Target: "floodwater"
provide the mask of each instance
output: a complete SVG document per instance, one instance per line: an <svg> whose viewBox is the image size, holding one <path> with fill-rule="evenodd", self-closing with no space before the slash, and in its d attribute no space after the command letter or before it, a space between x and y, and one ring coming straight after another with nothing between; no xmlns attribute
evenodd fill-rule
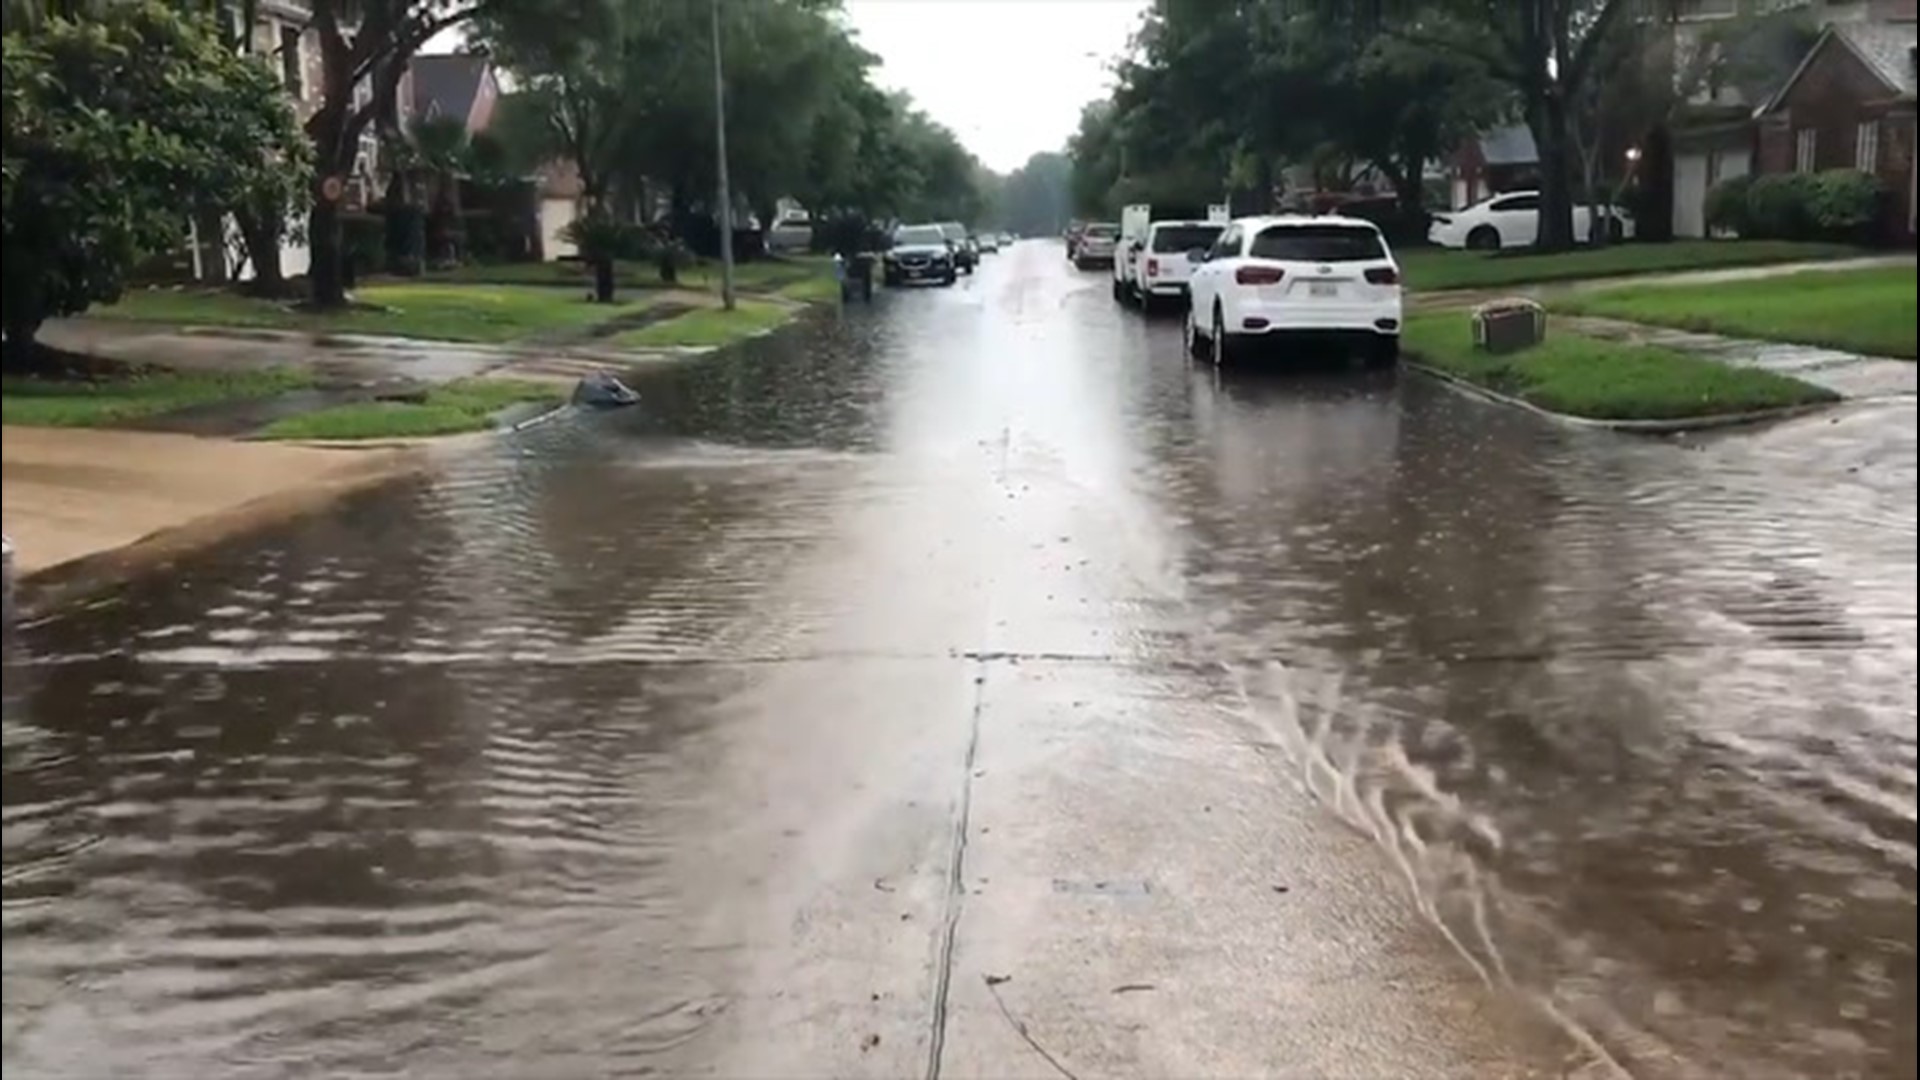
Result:
<svg viewBox="0 0 1920 1080"><path fill-rule="evenodd" d="M1176 322L1141 323L1045 242L1024 242L957 287L892 294L738 354L639 376L642 409L537 428L474 459L182 563L174 574L8 635L4 721L4 1061L13 1077L1214 1076L1915 1076L1916 412L1909 399L1712 437L1649 440L1571 429L1460 397L1421 378L1325 368L1217 373L1182 358Z"/></svg>

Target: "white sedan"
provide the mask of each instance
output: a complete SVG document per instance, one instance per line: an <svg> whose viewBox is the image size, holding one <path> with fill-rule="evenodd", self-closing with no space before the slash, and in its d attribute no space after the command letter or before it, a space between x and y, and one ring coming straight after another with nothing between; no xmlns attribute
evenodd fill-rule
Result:
<svg viewBox="0 0 1920 1080"><path fill-rule="evenodd" d="M1371 364L1389 366L1398 361L1403 302L1400 269L1379 229L1370 222L1348 217L1284 215L1232 220L1197 265L1189 284L1190 301L1185 330L1188 353L1225 365L1256 341L1293 337L1339 341L1359 346Z"/></svg>
<svg viewBox="0 0 1920 1080"><path fill-rule="evenodd" d="M1536 191L1519 191L1499 195L1461 210L1432 215L1428 239L1436 246L1488 251L1531 246L1535 243L1539 230L1540 193ZM1613 243L1634 236L1634 221L1622 208L1608 206L1600 210ZM1575 205L1573 226L1576 242L1587 242L1593 219L1593 208Z"/></svg>

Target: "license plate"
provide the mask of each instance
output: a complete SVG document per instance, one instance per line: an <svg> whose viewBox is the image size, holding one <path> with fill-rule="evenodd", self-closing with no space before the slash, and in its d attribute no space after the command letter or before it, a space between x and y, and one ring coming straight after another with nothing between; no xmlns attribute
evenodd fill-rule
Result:
<svg viewBox="0 0 1920 1080"><path fill-rule="evenodd" d="M1313 297L1335 297L1339 295L1339 286L1334 283L1311 282L1309 286L1309 295Z"/></svg>

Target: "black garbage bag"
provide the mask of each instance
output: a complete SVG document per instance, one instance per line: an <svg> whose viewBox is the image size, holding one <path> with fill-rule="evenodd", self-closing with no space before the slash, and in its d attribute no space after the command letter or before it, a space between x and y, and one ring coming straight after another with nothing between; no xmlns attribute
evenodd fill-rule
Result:
<svg viewBox="0 0 1920 1080"><path fill-rule="evenodd" d="M571 400L575 406L593 408L615 408L633 405L639 401L639 394L610 373L602 371L584 376L575 386Z"/></svg>

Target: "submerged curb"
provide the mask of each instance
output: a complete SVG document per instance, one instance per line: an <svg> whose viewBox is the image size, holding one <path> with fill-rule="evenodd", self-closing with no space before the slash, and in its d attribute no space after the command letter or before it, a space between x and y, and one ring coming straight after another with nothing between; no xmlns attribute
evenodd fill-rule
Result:
<svg viewBox="0 0 1920 1080"><path fill-rule="evenodd" d="M1408 358L1403 366L1440 381L1469 396L1520 409L1571 426L1650 435L1680 433L1750 425L1811 414L1847 402L1838 400L1734 413L1687 418L1634 420L1583 417L1551 410L1518 397L1498 392L1424 362Z"/></svg>
<svg viewBox="0 0 1920 1080"><path fill-rule="evenodd" d="M527 418L508 424L496 429L496 433L503 434L517 433L559 418L575 408L571 403L564 402Z"/></svg>

